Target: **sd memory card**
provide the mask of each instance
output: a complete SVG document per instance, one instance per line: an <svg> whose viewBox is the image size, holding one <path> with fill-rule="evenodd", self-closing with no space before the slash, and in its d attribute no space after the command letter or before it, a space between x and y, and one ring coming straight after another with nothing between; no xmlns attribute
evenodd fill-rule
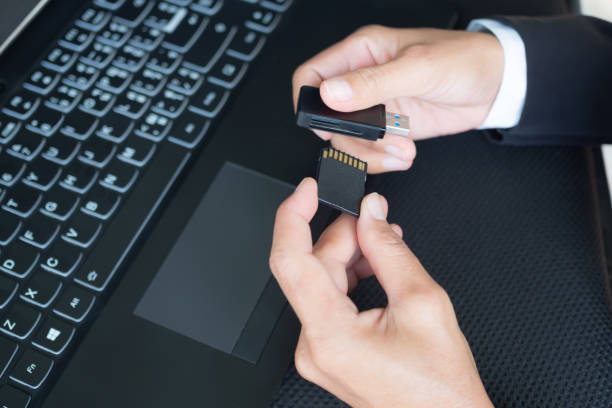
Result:
<svg viewBox="0 0 612 408"><path fill-rule="evenodd" d="M361 202L365 192L365 183L367 175L367 163L336 149L327 147L321 150L317 173L319 201L334 208L353 215L359 216Z"/></svg>

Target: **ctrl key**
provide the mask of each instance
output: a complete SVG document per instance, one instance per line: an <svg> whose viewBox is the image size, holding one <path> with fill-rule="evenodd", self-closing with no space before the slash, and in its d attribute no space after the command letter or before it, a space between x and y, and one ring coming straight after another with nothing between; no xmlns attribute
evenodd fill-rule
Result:
<svg viewBox="0 0 612 408"><path fill-rule="evenodd" d="M53 361L38 352L28 349L20 358L11 372L10 379L22 385L32 389L38 389L47 377L53 365Z"/></svg>
<svg viewBox="0 0 612 408"><path fill-rule="evenodd" d="M3 385L0 389L0 408L27 408L29 404L31 397L27 394L9 385Z"/></svg>

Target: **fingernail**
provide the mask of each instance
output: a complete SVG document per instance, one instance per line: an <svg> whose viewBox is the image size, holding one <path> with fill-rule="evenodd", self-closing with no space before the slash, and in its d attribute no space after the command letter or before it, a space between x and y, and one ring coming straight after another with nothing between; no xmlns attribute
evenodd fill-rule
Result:
<svg viewBox="0 0 612 408"><path fill-rule="evenodd" d="M306 178L302 180L297 186L295 190L296 191L297 191L304 185L305 185L308 179Z"/></svg>
<svg viewBox="0 0 612 408"><path fill-rule="evenodd" d="M393 145L390 145L386 146L385 151L390 155L402 161L407 162L408 160L407 154L401 149Z"/></svg>
<svg viewBox="0 0 612 408"><path fill-rule="evenodd" d="M400 160L395 157L391 156L387 156L387 157L383 159L382 164L385 169L390 171L407 170L411 164L408 162Z"/></svg>
<svg viewBox="0 0 612 408"><path fill-rule="evenodd" d="M378 194L374 193L367 197L366 204L367 209L370 215L374 218L378 220L385 220L386 217L384 211L381 198Z"/></svg>
<svg viewBox="0 0 612 408"><path fill-rule="evenodd" d="M333 78L326 81L322 84L327 88L327 90L335 100L345 101L352 99L353 94L352 90L349 84L345 80L337 78Z"/></svg>

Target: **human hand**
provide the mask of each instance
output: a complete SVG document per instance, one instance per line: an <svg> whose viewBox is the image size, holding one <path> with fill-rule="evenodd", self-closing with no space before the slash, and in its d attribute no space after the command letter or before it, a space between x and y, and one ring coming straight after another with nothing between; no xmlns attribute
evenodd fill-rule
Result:
<svg viewBox="0 0 612 408"><path fill-rule="evenodd" d="M340 111L353 111L384 103L388 111L410 116L411 138L388 134L382 139L374 142L320 131L315 132L325 140L330 140L335 147L368 162L368 172L376 173L409 169L417 153L413 140L457 133L478 127L486 119L500 87L504 68L504 54L501 45L492 34L432 29L397 29L378 26L366 26L304 63L295 71L293 79L293 97L296 104L301 85L319 86L322 98L330 108Z"/></svg>
<svg viewBox="0 0 612 408"><path fill-rule="evenodd" d="M301 332L295 356L296 369L304 378L319 385L354 407L492 407L481 382L469 346L458 325L452 305L445 291L431 278L401 239L401 228L386 223L387 203L381 196L372 193L363 200L359 219L344 214L327 228L313 248L309 222L317 210L317 186L314 180L306 178L278 210L270 263L272 271L302 324ZM375 274L389 298L385 309L373 309L360 313L347 294L357 283L358 279Z"/></svg>

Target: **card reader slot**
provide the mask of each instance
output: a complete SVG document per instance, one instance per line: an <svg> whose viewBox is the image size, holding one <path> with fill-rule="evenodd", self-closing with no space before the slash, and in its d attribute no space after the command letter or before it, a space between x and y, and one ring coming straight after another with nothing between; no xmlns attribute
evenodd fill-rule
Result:
<svg viewBox="0 0 612 408"><path fill-rule="evenodd" d="M337 124L333 122L324 120L311 118L309 128L327 131L344 134L360 137L362 133L346 129L346 127L342 128Z"/></svg>

